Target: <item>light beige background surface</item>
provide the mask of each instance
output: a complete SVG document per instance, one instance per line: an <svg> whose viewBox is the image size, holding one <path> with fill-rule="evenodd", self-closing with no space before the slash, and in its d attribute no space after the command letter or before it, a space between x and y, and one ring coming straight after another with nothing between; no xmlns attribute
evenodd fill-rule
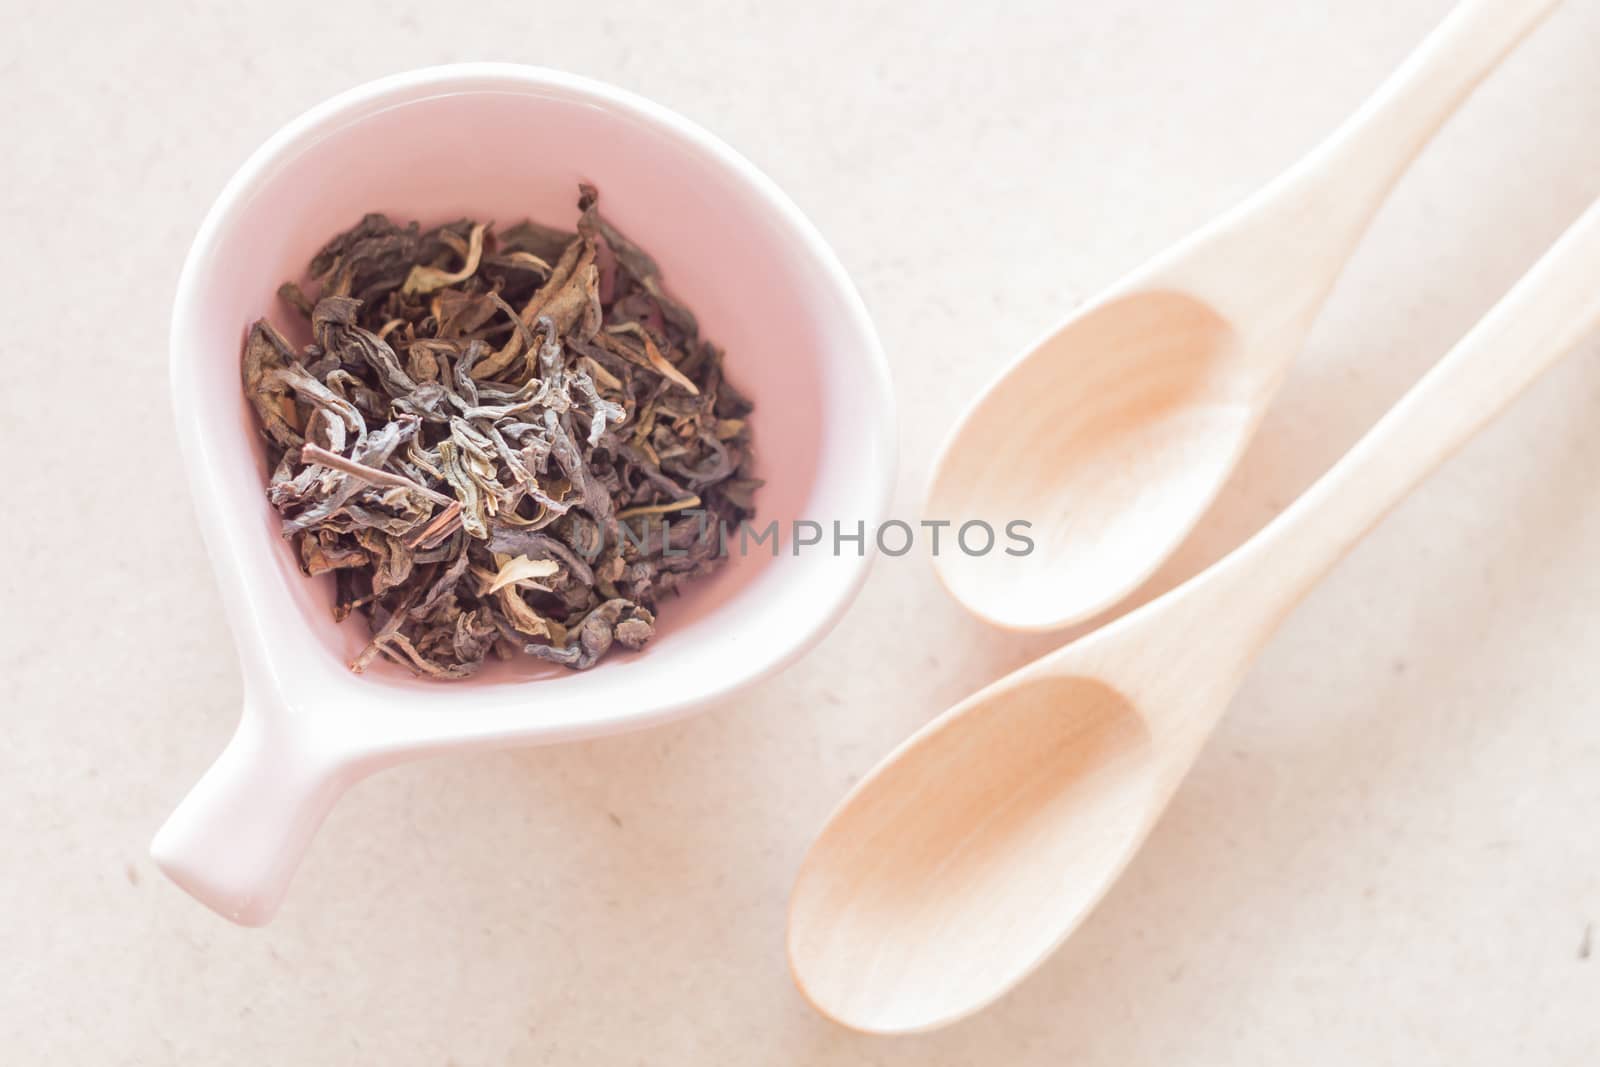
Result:
<svg viewBox="0 0 1600 1067"><path fill-rule="evenodd" d="M16 5L6 14L0 64L4 518L0 522L0 1061L9 1064L1094 1064L1594 1063L1600 1049L1600 348L1571 359L1381 528L1316 594L1275 641L1146 850L1095 917L1034 980L986 1014L940 1034L895 1041L858 1037L822 1022L790 986L782 954L786 893L808 839L845 788L900 738L967 691L1049 647L971 622L938 590L924 559L884 560L848 619L804 661L754 693L671 729L565 748L474 756L405 767L362 784L334 811L274 926L236 930L166 884L144 856L148 836L224 742L236 715L240 680L180 477L165 390L167 309L183 252L213 194L260 139L322 97L381 73L445 60L499 58L559 65L640 91L706 124L764 167L813 217L857 279L894 363L903 419L900 512L913 518L930 451L972 391L1068 307L1251 190L1329 130L1447 10L1444 0L1280 4L1271 0L923 5L612 3L363 3ZM1460 114L1377 221L1229 495L1157 589L1239 541L1310 481L1484 310L1600 189L1600 5L1572 0Z"/></svg>

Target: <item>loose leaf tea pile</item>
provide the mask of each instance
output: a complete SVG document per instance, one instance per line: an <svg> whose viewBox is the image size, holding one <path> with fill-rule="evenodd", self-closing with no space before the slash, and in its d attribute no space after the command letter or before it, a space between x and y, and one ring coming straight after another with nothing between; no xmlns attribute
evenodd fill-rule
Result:
<svg viewBox="0 0 1600 1067"><path fill-rule="evenodd" d="M694 315L665 292L657 263L599 216L594 188L583 186L575 235L527 221L496 234L488 224L461 220L424 231L374 213L328 243L309 264L317 299L288 282L279 295L308 319L314 342L298 353L265 318L252 325L243 354L244 384L268 444L273 469L266 492L307 576L334 575L336 620L358 611L368 619L372 640L350 664L359 673L379 654L433 678L461 678L476 672L492 650L505 658L522 653L577 669L590 668L615 645L637 650L653 636L657 600L721 563L719 523L731 527L753 515L747 401L723 379L722 352L700 337Z"/></svg>

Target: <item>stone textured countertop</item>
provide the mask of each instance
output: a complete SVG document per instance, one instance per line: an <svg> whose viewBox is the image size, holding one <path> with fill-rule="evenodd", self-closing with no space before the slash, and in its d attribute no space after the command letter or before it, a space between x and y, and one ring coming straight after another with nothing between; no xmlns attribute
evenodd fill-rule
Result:
<svg viewBox="0 0 1600 1067"><path fill-rule="evenodd" d="M1054 645L985 628L942 594L924 558L883 559L845 622L802 661L751 693L670 728L567 747L440 759L377 775L344 798L315 842L279 919L260 931L231 927L167 883L146 858L147 840L233 730L241 683L177 462L166 388L167 312L185 249L214 194L248 153L283 122L330 94L383 72L488 57L563 66L643 93L705 124L769 172L815 220L857 280L893 361L902 418L898 514L914 518L933 447L976 388L1068 308L1251 191L1331 129L1448 10L1445 0L1290 4L1261 0L926 5L655 3L422 5L409 0L222 5L155 0L144 5L34 4L12 11L0 57L5 382L0 407L7 475L0 628L0 1062L35 1065L880 1064L884 1065L1593 1064L1600 1039L1600 346L1562 364L1379 528L1286 623L1140 857L1092 919L1032 980L986 1013L940 1033L892 1041L851 1034L817 1017L790 984L783 949L786 894L809 839L842 792L900 739L961 696ZM1600 5L1569 3L1506 63L1420 160L1373 226L1225 499L1146 596L1193 572L1261 525L1333 460L1510 285L1600 190Z"/></svg>

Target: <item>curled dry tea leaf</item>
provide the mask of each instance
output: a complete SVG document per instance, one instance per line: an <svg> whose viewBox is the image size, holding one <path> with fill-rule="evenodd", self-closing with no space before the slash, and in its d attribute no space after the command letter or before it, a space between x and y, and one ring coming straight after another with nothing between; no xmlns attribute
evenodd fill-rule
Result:
<svg viewBox="0 0 1600 1067"><path fill-rule="evenodd" d="M549 577L559 572L559 564L550 559L531 560L526 555L520 555L505 562L494 576L486 591L491 594L496 593L507 586L522 582Z"/></svg>
<svg viewBox="0 0 1600 1067"><path fill-rule="evenodd" d="M412 267L402 287L402 295L407 296L430 293L466 280L477 271L482 253L486 224L478 223L472 227L470 239L463 266L458 271L448 272L436 267L418 264Z"/></svg>
<svg viewBox="0 0 1600 1067"><path fill-rule="evenodd" d="M624 334L631 334L640 340L643 353L642 365L647 366L682 388L693 396L699 396L699 387L663 356L650 336L638 322L630 322L607 328L606 333L614 338ZM636 363L641 362L638 356L625 346L613 341L613 351L617 351Z"/></svg>
<svg viewBox="0 0 1600 1067"><path fill-rule="evenodd" d="M595 190L582 187L575 233L524 221L497 235L484 223L459 220L426 231L373 214L330 241L311 263L306 284L286 283L279 294L306 319L314 342L299 352L265 319L254 324L245 340L241 374L271 459L267 495L305 573L335 582L334 618L365 614L372 640L350 665L359 672L380 656L440 680L470 676L493 650L586 670L616 648L641 649L654 633L657 601L722 563L715 531L754 515L747 401L723 378L721 352L699 336L693 313L666 294L658 264L599 215ZM703 511L696 523L677 513Z"/></svg>
<svg viewBox="0 0 1600 1067"><path fill-rule="evenodd" d="M645 516L665 514L699 507L701 502L699 496L689 496L682 499L659 504L641 505L624 509L616 514L617 519L626 519Z"/></svg>

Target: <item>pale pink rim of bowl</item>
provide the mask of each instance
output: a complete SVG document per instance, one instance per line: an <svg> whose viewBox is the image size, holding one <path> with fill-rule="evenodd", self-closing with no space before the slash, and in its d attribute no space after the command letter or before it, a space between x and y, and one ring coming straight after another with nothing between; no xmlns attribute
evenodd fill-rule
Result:
<svg viewBox="0 0 1600 1067"><path fill-rule="evenodd" d="M235 922L265 923L277 909L299 857L333 800L358 778L401 760L453 748L550 743L637 729L669 722L753 684L792 663L836 624L860 590L875 555L870 535L864 555L831 559L828 581L795 631L767 642L689 692L635 707L613 705L578 718L540 712L528 698L533 682L472 689L462 695L474 712L457 719L423 712L402 690L395 690L393 718L294 716L273 707L279 693L316 684L340 688L351 681L315 662L297 663L293 647L276 655L262 650L256 580L247 577L251 546L241 519L207 503L207 494L227 476L193 414L209 397L189 371L198 357L186 341L200 312L199 298L217 247L275 171L345 125L393 106L459 93L508 92L554 97L586 104L646 125L709 162L757 200L817 271L862 360L853 373L877 417L860 429L858 499L869 531L885 516L894 486L896 431L888 363L861 299L832 250L796 205L751 163L703 128L655 103L595 80L549 69L502 63L468 63L427 68L378 79L333 97L288 123L259 147L227 182L199 228L179 278L172 317L171 393L178 436L201 533L215 571L245 679L245 710L235 739L157 835L151 851L164 871L190 893Z"/></svg>

